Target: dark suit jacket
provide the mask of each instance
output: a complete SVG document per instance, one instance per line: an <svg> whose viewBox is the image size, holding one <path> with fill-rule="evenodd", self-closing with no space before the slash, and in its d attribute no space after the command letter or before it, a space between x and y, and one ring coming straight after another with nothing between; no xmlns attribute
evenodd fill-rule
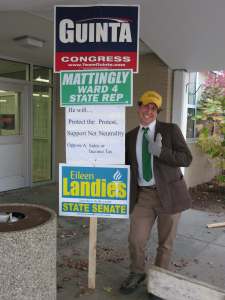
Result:
<svg viewBox="0 0 225 300"><path fill-rule="evenodd" d="M176 124L160 122L156 121L155 136L156 138L157 133L161 133L162 137L162 150L159 158L154 156L153 168L154 170L154 175L158 193L160 198L162 209L158 212L172 214L182 211L191 207L191 199L186 187L180 167L185 167L189 166L192 160L192 155L179 128ZM138 167L136 155L136 143L139 127L137 127L126 134L126 164L130 165L131 172L130 191L130 210L131 212L138 200Z"/></svg>

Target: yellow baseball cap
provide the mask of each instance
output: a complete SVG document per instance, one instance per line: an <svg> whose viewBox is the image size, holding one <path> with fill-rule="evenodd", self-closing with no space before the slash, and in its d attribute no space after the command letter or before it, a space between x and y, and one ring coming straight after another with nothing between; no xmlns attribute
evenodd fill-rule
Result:
<svg viewBox="0 0 225 300"><path fill-rule="evenodd" d="M149 90L145 92L140 98L140 99L139 103L145 105L152 103L153 103L159 108L161 107L162 103L162 97L156 92L152 90Z"/></svg>

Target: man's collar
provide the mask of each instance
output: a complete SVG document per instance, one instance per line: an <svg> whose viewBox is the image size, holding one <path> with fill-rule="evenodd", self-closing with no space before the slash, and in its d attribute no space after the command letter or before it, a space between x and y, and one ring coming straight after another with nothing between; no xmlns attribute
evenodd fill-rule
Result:
<svg viewBox="0 0 225 300"><path fill-rule="evenodd" d="M156 120L154 120L154 121L149 124L150 125L145 126L141 124L140 125L140 129L145 128L147 128L148 127L150 131L150 132L154 130L155 130L156 122Z"/></svg>

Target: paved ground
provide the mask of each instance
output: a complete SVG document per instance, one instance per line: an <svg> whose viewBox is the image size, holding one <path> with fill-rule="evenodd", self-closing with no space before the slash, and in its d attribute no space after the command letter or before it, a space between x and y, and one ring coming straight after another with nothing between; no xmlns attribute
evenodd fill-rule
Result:
<svg viewBox="0 0 225 300"><path fill-rule="evenodd" d="M125 278L128 273L129 263L127 249L127 237L129 224L129 220L107 219L98 219L97 269L96 280L96 289L94 292L87 290L87 274L88 240L89 220L85 218L76 218L58 217L58 300L70 300L78 298L85 300L91 299L95 300L122 299L138 299L143 300L148 299L145 284L136 292L130 296L123 296L119 294L118 289L122 280ZM215 285L221 288L225 289L225 228L207 229L205 224L209 223L225 221L225 213L217 214L194 210L190 210L183 213L176 242L173 256L171 264L171 269L175 272ZM29 189L25 189L4 193L0 193L0 203L32 203L45 205L57 211L58 209L58 194L56 185L52 184ZM153 259L156 249L157 237L155 228L148 249L150 256L149 263L153 263Z"/></svg>

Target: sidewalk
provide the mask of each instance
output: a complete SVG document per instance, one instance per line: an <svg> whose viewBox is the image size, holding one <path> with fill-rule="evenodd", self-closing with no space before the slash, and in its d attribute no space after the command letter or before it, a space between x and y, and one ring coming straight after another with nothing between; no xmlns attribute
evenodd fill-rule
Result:
<svg viewBox="0 0 225 300"><path fill-rule="evenodd" d="M58 217L58 300L70 300L78 298L85 300L88 299L99 300L118 299L133 299L147 300L148 296L146 292L146 288L144 284L133 294L128 296L121 295L118 291L121 282L127 275L129 271L128 247L127 240L129 225L129 220L109 219L98 219L97 258L96 291L92 292L87 290L88 240L89 220L86 218ZM225 228L209 229L205 228L207 223L220 222L225 221L225 214L217 214L194 210L189 210L183 213L180 223L171 264L171 270L189 277L194 278L219 287L225 289ZM49 185L3 193L0 193L0 203L29 203L45 205L57 211L58 211L58 196L57 185ZM149 244L150 263L153 263L153 258L156 251L157 238L156 229L154 228L153 236Z"/></svg>

